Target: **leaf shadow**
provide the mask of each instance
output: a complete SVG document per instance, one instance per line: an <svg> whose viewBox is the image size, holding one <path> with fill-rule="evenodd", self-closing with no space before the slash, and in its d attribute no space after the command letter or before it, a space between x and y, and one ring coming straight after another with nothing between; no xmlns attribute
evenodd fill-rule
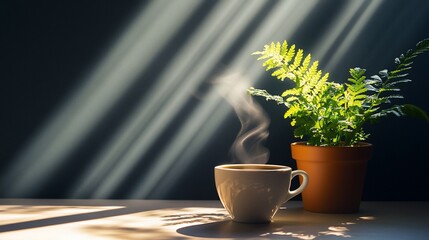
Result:
<svg viewBox="0 0 429 240"><path fill-rule="evenodd" d="M321 239L342 239L352 237L354 232L352 228L365 221L375 220L370 216L364 216L363 213L357 214L323 214L311 213L299 208L293 208L291 209L283 209L278 212L272 223L256 224L237 223L231 220L223 220L215 222L206 223L187 226L177 229L177 233L188 236L200 238L243 238L247 239L251 238L274 239L300 239L304 240Z"/></svg>

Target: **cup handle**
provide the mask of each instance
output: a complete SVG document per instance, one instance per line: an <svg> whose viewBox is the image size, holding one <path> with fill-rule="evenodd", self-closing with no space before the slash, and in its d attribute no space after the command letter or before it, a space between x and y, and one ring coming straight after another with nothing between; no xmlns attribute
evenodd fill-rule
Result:
<svg viewBox="0 0 429 240"><path fill-rule="evenodd" d="M288 195L285 201L286 202L297 195L301 193L305 189L308 184L308 175L305 171L301 170L296 170L291 172L291 181L295 176L300 175L303 177L303 180L300 186L296 189L292 191L291 192L289 188L288 190Z"/></svg>

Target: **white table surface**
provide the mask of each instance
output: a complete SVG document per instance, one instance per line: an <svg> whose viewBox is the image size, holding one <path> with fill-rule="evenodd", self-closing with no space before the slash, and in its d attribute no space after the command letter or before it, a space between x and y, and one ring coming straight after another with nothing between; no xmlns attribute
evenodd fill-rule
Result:
<svg viewBox="0 0 429 240"><path fill-rule="evenodd" d="M89 239L124 239L128 240L149 239L282 239L429 239L429 202L362 202L360 212L356 214L318 214L305 211L300 201L289 201L276 215L273 222L268 224L239 224L231 221L219 201L179 201L157 200L74 200L32 199L0 199L0 239L10 240L19 239L25 240L38 239L46 240L51 239L61 240L74 239L82 240Z"/></svg>

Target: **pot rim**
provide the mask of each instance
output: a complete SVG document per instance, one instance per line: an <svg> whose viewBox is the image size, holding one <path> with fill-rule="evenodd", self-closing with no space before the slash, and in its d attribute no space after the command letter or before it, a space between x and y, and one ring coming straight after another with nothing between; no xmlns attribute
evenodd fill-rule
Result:
<svg viewBox="0 0 429 240"><path fill-rule="evenodd" d="M298 161L304 161L327 162L333 162L338 161L342 162L361 161L366 161L370 159L372 154L372 144L366 143L362 143L357 146L318 146L306 145L306 142L296 142L291 144L291 150L292 158Z"/></svg>
<svg viewBox="0 0 429 240"><path fill-rule="evenodd" d="M360 142L356 145L349 145L331 146L323 146L307 145L307 142L305 141L298 141L300 142L295 142L291 143L291 146L303 146L307 147L322 148L361 148L370 147L374 146L370 143L366 142Z"/></svg>

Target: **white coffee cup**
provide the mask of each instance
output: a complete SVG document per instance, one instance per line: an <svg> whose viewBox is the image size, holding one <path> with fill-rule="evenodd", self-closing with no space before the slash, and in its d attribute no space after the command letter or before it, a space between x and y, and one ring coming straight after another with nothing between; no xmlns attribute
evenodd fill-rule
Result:
<svg viewBox="0 0 429 240"><path fill-rule="evenodd" d="M307 173L301 170L292 171L290 167L281 165L263 164L227 164L214 167L216 188L220 199L223 205L230 215L233 221L248 223L254 223L271 222L273 217L280 207L283 204L303 191L307 185L308 181L308 177ZM303 179L301 184L296 190L290 191L290 184L293 177L301 175Z"/></svg>

